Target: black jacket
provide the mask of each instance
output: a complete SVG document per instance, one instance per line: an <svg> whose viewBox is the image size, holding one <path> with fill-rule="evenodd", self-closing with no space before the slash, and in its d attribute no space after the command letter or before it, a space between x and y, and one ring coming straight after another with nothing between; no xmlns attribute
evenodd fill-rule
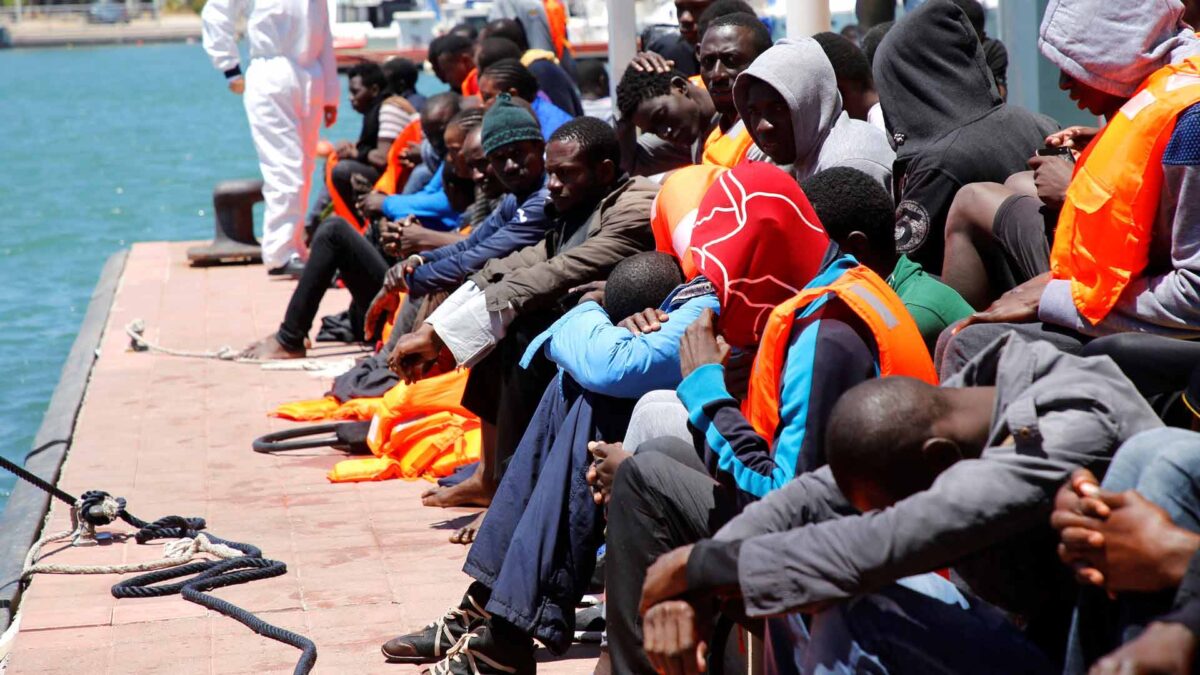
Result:
<svg viewBox="0 0 1200 675"><path fill-rule="evenodd" d="M896 144L897 157L893 172L897 202L897 248L935 274L941 271L946 214L959 187L972 182L1002 182L1012 174L1027 169L1027 161L1044 143L1045 137L1059 127L1052 119L1001 101L981 43L962 10L950 0L930 0L895 25L877 49L873 70L888 130Z"/></svg>

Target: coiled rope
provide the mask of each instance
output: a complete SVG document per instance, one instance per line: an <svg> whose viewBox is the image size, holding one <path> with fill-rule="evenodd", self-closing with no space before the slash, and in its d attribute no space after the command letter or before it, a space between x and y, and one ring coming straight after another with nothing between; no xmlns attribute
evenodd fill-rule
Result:
<svg viewBox="0 0 1200 675"><path fill-rule="evenodd" d="M88 491L77 498L0 456L0 467L71 506L72 529L42 537L31 548L26 557L22 575L23 584L37 573L78 574L95 574L147 572L136 577L120 581L110 589L115 598L149 598L179 594L185 599L238 621L256 633L299 649L302 653L294 669L294 675L307 675L316 663L316 646L309 638L268 623L246 610L209 594L214 589L283 575L288 571L284 562L263 558L261 550L253 545L226 540L210 533L201 533L206 527L205 519L168 516L152 522L143 521L127 511L125 500L101 491ZM164 557L158 560L122 566L72 566L37 563L40 550L47 543L73 538L73 546L95 542L95 528L119 520L137 529L132 537L141 545L161 538L178 540L164 546ZM191 560L201 553L217 556L218 560ZM32 450L33 454L64 441L53 441ZM170 585L161 582L183 579Z"/></svg>

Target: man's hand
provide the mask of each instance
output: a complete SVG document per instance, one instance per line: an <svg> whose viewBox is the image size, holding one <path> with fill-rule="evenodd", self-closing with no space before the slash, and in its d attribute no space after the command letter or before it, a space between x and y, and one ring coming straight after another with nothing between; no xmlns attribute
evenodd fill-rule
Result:
<svg viewBox="0 0 1200 675"><path fill-rule="evenodd" d="M1055 210L1060 210L1064 204L1067 189L1072 179L1074 171L1074 164L1063 157L1051 156L1035 156L1029 160L1028 165L1034 172L1034 181L1039 199L1049 207Z"/></svg>
<svg viewBox="0 0 1200 675"><path fill-rule="evenodd" d="M399 248L401 256L410 256L436 248L434 237L440 234L423 226L418 219L410 215L405 220L400 232Z"/></svg>
<svg viewBox="0 0 1200 675"><path fill-rule="evenodd" d="M383 317L394 315L399 307L400 299L398 292L390 291L386 284L376 295L366 313L364 321L364 337L368 342L375 338L375 328Z"/></svg>
<svg viewBox="0 0 1200 675"><path fill-rule="evenodd" d="M401 232L404 226L404 221L396 221L383 218L378 223L380 242L382 248L385 254L392 257L400 257Z"/></svg>
<svg viewBox="0 0 1200 675"><path fill-rule="evenodd" d="M334 150L339 159L355 159L358 155L358 150L354 143L344 140L336 143L334 147Z"/></svg>
<svg viewBox="0 0 1200 675"><path fill-rule="evenodd" d="M675 600L656 605L646 612L643 619L643 644L648 658L657 672L672 675L688 675L706 672L707 644L700 634L700 625L694 608L687 601Z"/></svg>
<svg viewBox="0 0 1200 675"><path fill-rule="evenodd" d="M611 492L617 471L621 463L633 455L625 451L622 443L589 442L588 449L594 460L588 469L586 476L588 483L592 486L594 500L597 505L607 505L611 497Z"/></svg>
<svg viewBox="0 0 1200 675"><path fill-rule="evenodd" d="M1079 151L1084 150L1100 132L1100 128L1075 125L1046 136L1045 142L1048 147L1067 147Z"/></svg>
<svg viewBox="0 0 1200 675"><path fill-rule="evenodd" d="M418 142L410 141L406 149L401 152L399 157L401 164L408 168L412 168L421 163L422 161L421 144Z"/></svg>
<svg viewBox="0 0 1200 675"><path fill-rule="evenodd" d="M593 301L603 306L605 297L604 292L606 285L606 280L600 280L587 283L580 286L573 287L568 290L568 295L579 293L581 294L576 304L583 304L584 302Z"/></svg>
<svg viewBox="0 0 1200 675"><path fill-rule="evenodd" d="M666 59L658 53L646 51L635 55L629 64L636 70L645 72L660 73L667 73L673 71L674 61Z"/></svg>
<svg viewBox="0 0 1200 675"><path fill-rule="evenodd" d="M1190 560L1200 547L1200 536L1175 526L1166 512L1134 491L1115 493L1100 490L1094 498L1102 502L1106 509L1088 505L1089 498L1084 498L1076 510L1060 509L1058 499L1050 522L1060 533L1059 556L1076 570L1077 577L1082 583L1101 585L1110 592L1149 592L1177 587L1185 574Z"/></svg>
<svg viewBox="0 0 1200 675"><path fill-rule="evenodd" d="M245 90L246 85L244 76L239 76L228 80L227 85L231 92L237 95L243 95Z"/></svg>
<svg viewBox="0 0 1200 675"><path fill-rule="evenodd" d="M338 109L336 105L326 105L324 108L324 126L327 128L331 127L336 123L338 115Z"/></svg>
<svg viewBox="0 0 1200 675"><path fill-rule="evenodd" d="M1096 662L1089 671L1089 675L1189 675L1193 670L1197 648L1197 637L1182 624L1153 622L1138 637L1126 643L1115 651Z"/></svg>
<svg viewBox="0 0 1200 675"><path fill-rule="evenodd" d="M1005 293L989 307L985 310L972 315L962 322L956 330L960 331L967 326L978 323L1028 323L1036 320L1042 293L1051 278L1048 272L1028 281Z"/></svg>
<svg viewBox="0 0 1200 675"><path fill-rule="evenodd" d="M716 334L715 315L711 309L705 309L696 321L687 327L680 344L680 360L682 377L686 379L692 372L701 366L711 364L723 364L730 355L731 349L722 336Z"/></svg>
<svg viewBox="0 0 1200 675"><path fill-rule="evenodd" d="M389 368L403 378L406 383L412 383L420 379L429 365L436 360L444 344L431 325L424 324L418 329L401 337L397 342L388 360Z"/></svg>
<svg viewBox="0 0 1200 675"><path fill-rule="evenodd" d="M642 592L642 597L639 611L644 615L651 607L667 600L678 598L688 590L686 574L687 564L693 545L685 545L660 556L647 570Z"/></svg>
<svg viewBox="0 0 1200 675"><path fill-rule="evenodd" d="M379 191L371 191L361 197L358 201L356 205L360 213L367 219L373 219L383 215L383 205L384 201L388 195Z"/></svg>
<svg viewBox="0 0 1200 675"><path fill-rule="evenodd" d="M625 328L635 335L639 335L645 333L655 332L661 329L661 323L669 320L669 315L660 309L648 308L644 310L620 321L617 325Z"/></svg>

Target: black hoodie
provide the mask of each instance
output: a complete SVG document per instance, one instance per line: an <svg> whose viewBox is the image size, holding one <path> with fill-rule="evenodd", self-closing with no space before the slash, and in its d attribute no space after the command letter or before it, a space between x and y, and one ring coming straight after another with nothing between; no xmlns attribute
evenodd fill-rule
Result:
<svg viewBox="0 0 1200 675"><path fill-rule="evenodd" d="M989 69L982 44L961 8L949 0L930 0L896 24L880 44L872 67L889 134L895 139L897 155L893 173L897 198L897 249L923 265L929 272L940 273L943 259L945 219L958 188L972 182L1002 182L1012 174L1026 169L1028 160L1058 126L1052 119L1002 102Z"/></svg>

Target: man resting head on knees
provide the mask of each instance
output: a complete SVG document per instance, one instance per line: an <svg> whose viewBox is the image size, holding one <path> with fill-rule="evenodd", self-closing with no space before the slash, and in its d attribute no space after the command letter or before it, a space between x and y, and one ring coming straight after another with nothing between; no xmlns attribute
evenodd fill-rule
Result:
<svg viewBox="0 0 1200 675"><path fill-rule="evenodd" d="M673 257L664 253L652 251L637 254L618 263L611 272L603 288L603 307L613 322L621 321L648 308L658 308L672 291L684 281L679 265Z"/></svg>
<svg viewBox="0 0 1200 675"><path fill-rule="evenodd" d="M920 265L896 251L893 202L887 191L867 174L848 167L836 167L824 171L803 182L801 186L829 235L839 246L884 279L900 298L915 321L931 354L941 332L954 323L970 315L973 309L952 289L925 272Z"/></svg>

